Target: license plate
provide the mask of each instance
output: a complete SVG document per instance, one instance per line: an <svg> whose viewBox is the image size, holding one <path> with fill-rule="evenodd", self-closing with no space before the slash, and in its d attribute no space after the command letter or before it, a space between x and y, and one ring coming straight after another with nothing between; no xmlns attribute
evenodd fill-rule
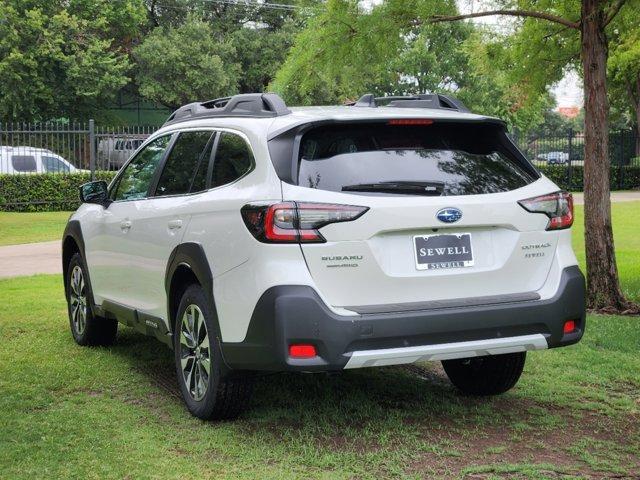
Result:
<svg viewBox="0 0 640 480"><path fill-rule="evenodd" d="M415 251L416 268L420 270L458 268L473 266L474 263L471 242L471 234L467 233L458 233L454 234L440 234L417 236L413 236Z"/></svg>

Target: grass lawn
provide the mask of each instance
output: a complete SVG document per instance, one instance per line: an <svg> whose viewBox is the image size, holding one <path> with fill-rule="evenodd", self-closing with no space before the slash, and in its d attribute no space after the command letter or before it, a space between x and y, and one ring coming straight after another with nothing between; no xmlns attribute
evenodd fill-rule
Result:
<svg viewBox="0 0 640 480"><path fill-rule="evenodd" d="M0 245L6 245L39 242L61 239L66 223L71 213L69 212L42 212L26 213L0 212Z"/></svg>
<svg viewBox="0 0 640 480"><path fill-rule="evenodd" d="M628 298L640 303L640 202L620 202L612 204L612 217L614 233L614 239L616 250L616 256L622 288ZM576 216L573 228L573 247L583 272L585 272L584 227L584 208L581 204L575 207Z"/></svg>
<svg viewBox="0 0 640 480"><path fill-rule="evenodd" d="M116 346L109 348L83 348L75 345L69 333L61 282L57 275L0 280L0 478L226 478L230 479L297 478L620 478L637 478L640 467L640 318L591 315L584 340L576 346L530 354L523 377L515 390L496 398L480 399L461 396L450 386L438 364L355 371L337 375L277 375L259 379L250 410L235 422L207 423L191 418L178 398L170 349L123 326Z"/></svg>

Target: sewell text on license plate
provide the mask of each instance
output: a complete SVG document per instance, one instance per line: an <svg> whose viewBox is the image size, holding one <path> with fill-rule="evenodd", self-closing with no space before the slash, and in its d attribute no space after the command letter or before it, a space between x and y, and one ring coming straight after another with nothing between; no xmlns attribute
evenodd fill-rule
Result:
<svg viewBox="0 0 640 480"><path fill-rule="evenodd" d="M418 270L434 269L460 268L472 266L474 264L470 233L453 233L449 234L422 235L413 237L414 242L416 267Z"/></svg>

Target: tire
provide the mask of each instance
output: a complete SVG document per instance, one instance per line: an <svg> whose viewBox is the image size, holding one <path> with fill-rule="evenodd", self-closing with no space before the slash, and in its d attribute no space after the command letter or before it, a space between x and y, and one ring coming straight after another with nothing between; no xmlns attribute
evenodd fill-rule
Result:
<svg viewBox="0 0 640 480"><path fill-rule="evenodd" d="M184 293L179 305L174 325L174 347L176 371L179 385L185 404L192 415L203 420L235 419L244 409L252 393L252 382L250 378L238 376L234 377L230 376L223 362L219 341L213 319L213 313L202 287L194 284L189 286Z"/></svg>
<svg viewBox="0 0 640 480"><path fill-rule="evenodd" d="M114 343L117 332L117 320L100 317L93 314L89 301L91 293L87 280L86 268L80 254L76 252L70 260L67 270L66 286L69 322L72 335L76 343L83 346L107 346Z"/></svg>
<svg viewBox="0 0 640 480"><path fill-rule="evenodd" d="M526 358L526 352L513 353L442 361L443 367L452 384L465 394L483 396L502 394L515 386L519 379L523 370Z"/></svg>

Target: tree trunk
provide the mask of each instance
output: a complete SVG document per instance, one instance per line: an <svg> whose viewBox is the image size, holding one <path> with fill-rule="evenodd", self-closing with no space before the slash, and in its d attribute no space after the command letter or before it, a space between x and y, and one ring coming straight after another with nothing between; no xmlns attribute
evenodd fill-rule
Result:
<svg viewBox="0 0 640 480"><path fill-rule="evenodd" d="M609 106L606 87L606 68L608 53L608 46L604 28L603 2L599 0L582 0L581 51L584 75L585 113L585 148L584 175L585 229L587 279L587 306L594 309L611 308L617 310L625 309L627 305L620 287L615 255L611 218L610 187L610 164L608 148L608 124Z"/></svg>

